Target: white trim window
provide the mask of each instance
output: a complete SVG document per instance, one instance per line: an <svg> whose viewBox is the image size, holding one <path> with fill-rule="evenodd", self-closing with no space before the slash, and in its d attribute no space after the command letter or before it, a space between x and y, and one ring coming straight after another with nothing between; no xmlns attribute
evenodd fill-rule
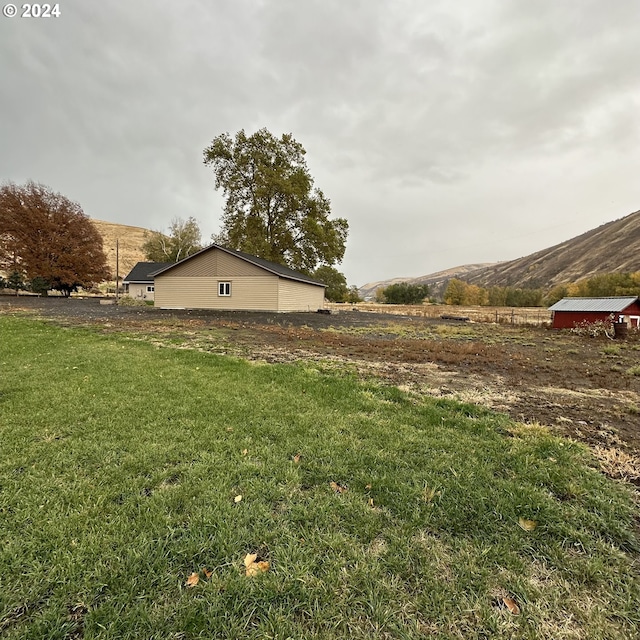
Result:
<svg viewBox="0 0 640 640"><path fill-rule="evenodd" d="M223 282L224 281L220 281L219 283L218 281L218 296L231 296L231 283L227 281Z"/></svg>
<svg viewBox="0 0 640 640"><path fill-rule="evenodd" d="M152 285L148 285L146 288L148 293L153 293L154 291L154 286Z"/></svg>

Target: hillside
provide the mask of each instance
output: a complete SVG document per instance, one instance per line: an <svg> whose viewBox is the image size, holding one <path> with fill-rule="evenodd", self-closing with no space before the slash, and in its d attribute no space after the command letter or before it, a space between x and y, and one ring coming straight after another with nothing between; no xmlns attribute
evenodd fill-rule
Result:
<svg viewBox="0 0 640 640"><path fill-rule="evenodd" d="M116 268L116 239L119 243L119 274L121 278L127 275L136 263L145 260L145 256L142 250L142 246L145 241L145 235L149 230L144 228L91 219L102 236L104 250L107 256L109 266L115 278Z"/></svg>
<svg viewBox="0 0 640 640"><path fill-rule="evenodd" d="M618 220L611 222L547 249L542 250L525 257L479 269L463 278L466 282L486 287L491 286L509 286L549 288L557 284L572 282L602 273L617 272L634 272L640 270L640 210Z"/></svg>
<svg viewBox="0 0 640 640"><path fill-rule="evenodd" d="M620 219L603 225L576 237L554 246L515 260L485 264L469 264L414 278L395 278L366 284L358 289L363 298L374 297L376 289L400 282L408 282L414 284L429 284L432 293L437 297L451 278L459 278L469 283L485 287L496 286L507 286L549 289L558 284L573 282L602 273L640 271L640 210Z"/></svg>
<svg viewBox="0 0 640 640"><path fill-rule="evenodd" d="M367 283L358 289L360 296L365 299L375 297L376 290L396 283L407 282L411 284L427 284L433 294L438 295L440 291L449 279L454 277L464 279L468 273L474 272L482 268L493 266L495 263L477 263L475 264L464 265L433 273L413 278L395 278L382 281Z"/></svg>

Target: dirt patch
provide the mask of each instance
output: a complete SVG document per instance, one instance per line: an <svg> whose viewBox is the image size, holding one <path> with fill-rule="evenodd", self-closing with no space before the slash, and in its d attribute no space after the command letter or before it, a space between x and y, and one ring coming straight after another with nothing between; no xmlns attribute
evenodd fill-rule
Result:
<svg viewBox="0 0 640 640"><path fill-rule="evenodd" d="M0 313L34 313L64 325L87 325L105 332L116 332L178 348L192 348L270 362L313 361L330 368L350 369L364 377L373 377L416 393L453 398L490 407L520 421L547 425L558 433L607 450L621 450L635 460L640 452L640 376L632 373L640 362L640 340L634 334L626 342L579 336L539 327L447 321L439 319L348 311L326 315L310 313L288 314L202 311L169 311L146 307L121 307L100 304L97 300L0 298Z"/></svg>

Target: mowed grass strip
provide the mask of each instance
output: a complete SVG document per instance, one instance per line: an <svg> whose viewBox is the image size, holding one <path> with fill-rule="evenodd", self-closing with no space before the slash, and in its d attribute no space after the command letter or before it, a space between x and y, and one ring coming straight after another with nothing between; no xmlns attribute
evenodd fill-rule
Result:
<svg viewBox="0 0 640 640"><path fill-rule="evenodd" d="M426 399L421 402L399 391L297 365L261 365L195 351L173 349L17 317L0 317L0 635L10 638L634 638L640 633L638 552L631 492L600 475L585 448L470 405ZM244 558L254 553L267 569L247 577Z"/></svg>

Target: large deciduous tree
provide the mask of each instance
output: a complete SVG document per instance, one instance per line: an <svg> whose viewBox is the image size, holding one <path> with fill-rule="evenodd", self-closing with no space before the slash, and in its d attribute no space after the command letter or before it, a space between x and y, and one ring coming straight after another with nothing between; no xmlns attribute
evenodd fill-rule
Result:
<svg viewBox="0 0 640 640"><path fill-rule="evenodd" d="M186 221L180 218L174 218L171 223L168 236L156 230L150 232L142 248L148 260L155 262L177 262L197 252L202 248L200 227L194 217L189 217Z"/></svg>
<svg viewBox="0 0 640 640"><path fill-rule="evenodd" d="M331 266L340 262L344 256L348 227L347 220L340 218L330 219L330 203L321 190L315 187L305 161L306 150L289 133L277 138L264 128L248 137L242 129L233 138L227 133L217 136L204 152L204 164L213 168L216 178L216 189L222 189L226 201L222 218L222 232L216 239L230 248L246 252L309 274L321 265Z"/></svg>
<svg viewBox="0 0 640 640"><path fill-rule="evenodd" d="M102 237L87 215L83 211L79 204L41 184L29 181L24 186L9 182L0 187L0 267L9 273L18 272L30 280L40 279L48 284L49 288L61 291L66 296L80 287L87 288L111 277L103 247Z"/></svg>

